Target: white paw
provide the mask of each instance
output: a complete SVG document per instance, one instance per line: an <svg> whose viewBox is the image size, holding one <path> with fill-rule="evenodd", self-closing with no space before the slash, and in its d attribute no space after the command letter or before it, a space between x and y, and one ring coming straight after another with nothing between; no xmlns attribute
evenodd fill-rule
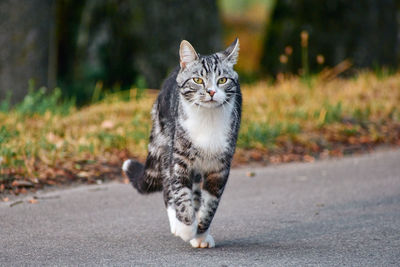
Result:
<svg viewBox="0 0 400 267"><path fill-rule="evenodd" d="M187 225L177 220L175 235L178 236L185 241L185 242L190 240L196 235L197 229L197 221L190 225Z"/></svg>
<svg viewBox="0 0 400 267"><path fill-rule="evenodd" d="M176 217L176 213L174 208L172 207L168 207L167 211L169 219L171 233L181 238L185 241L189 241L191 239L196 235L198 222L197 223L197 219L192 225L187 225L179 221Z"/></svg>
<svg viewBox="0 0 400 267"><path fill-rule="evenodd" d="M203 237L196 237L190 241L191 246L195 248L211 248L215 247L215 242L213 238L210 234L207 234L205 238Z"/></svg>

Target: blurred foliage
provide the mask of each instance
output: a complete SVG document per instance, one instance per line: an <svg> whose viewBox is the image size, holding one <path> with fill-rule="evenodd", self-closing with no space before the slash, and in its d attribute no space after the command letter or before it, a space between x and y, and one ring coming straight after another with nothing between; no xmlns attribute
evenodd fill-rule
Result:
<svg viewBox="0 0 400 267"><path fill-rule="evenodd" d="M28 93L22 100L22 101L13 106L11 104L11 98L7 97L0 102L0 112L5 113L15 111L22 116L32 116L36 114L43 115L46 113L49 113L63 115L68 115L70 111L75 109L75 99L71 98L68 100L62 96L62 92L60 88L56 88L50 91L46 88L42 87L38 89L35 89L35 83L33 79L29 81Z"/></svg>
<svg viewBox="0 0 400 267"><path fill-rule="evenodd" d="M287 73L306 74L310 69L313 73L321 71L324 66L332 67L348 59L356 68L368 68L372 69L386 67L392 68L397 67L399 58L398 21L399 5L397 0L366 0L358 1L336 0L323 1L313 0L283 0L277 1L272 15L270 24L266 29L266 41L264 47L262 61L263 70L270 74Z"/></svg>
<svg viewBox="0 0 400 267"><path fill-rule="evenodd" d="M47 112L50 112L54 114L68 115L71 110L75 107L75 101L73 98L68 101L62 98L61 88L56 88L49 93L46 93L47 89L48 88L42 87L37 90L34 90L34 82L30 81L29 92L20 103L18 103L15 107L16 112L23 116L31 116L35 114L43 115Z"/></svg>

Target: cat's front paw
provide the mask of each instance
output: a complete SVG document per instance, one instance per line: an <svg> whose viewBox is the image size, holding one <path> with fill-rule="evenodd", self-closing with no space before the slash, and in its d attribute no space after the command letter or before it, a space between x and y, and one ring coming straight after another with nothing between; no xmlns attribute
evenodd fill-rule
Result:
<svg viewBox="0 0 400 267"><path fill-rule="evenodd" d="M195 248L211 248L215 247L215 242L213 238L210 234L208 234L204 237L196 237L191 240L190 241L191 246Z"/></svg>
<svg viewBox="0 0 400 267"><path fill-rule="evenodd" d="M178 236L186 242L194 238L196 234L197 228L197 221L190 225L187 225L177 220L175 224L175 232L172 233L177 236Z"/></svg>
<svg viewBox="0 0 400 267"><path fill-rule="evenodd" d="M197 230L197 220L194 221L191 225L187 225L179 221L176 217L176 213L174 209L175 208L169 207L167 210L168 215L170 224L170 227L171 233L182 238L184 241L188 241L195 237Z"/></svg>

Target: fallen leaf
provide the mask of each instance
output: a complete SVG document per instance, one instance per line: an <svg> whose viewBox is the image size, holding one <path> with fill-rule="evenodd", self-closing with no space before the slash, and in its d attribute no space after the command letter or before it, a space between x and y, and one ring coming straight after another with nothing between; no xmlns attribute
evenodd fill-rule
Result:
<svg viewBox="0 0 400 267"><path fill-rule="evenodd" d="M351 144L357 144L358 142L357 138L353 137L349 137L348 139L348 143Z"/></svg>
<svg viewBox="0 0 400 267"><path fill-rule="evenodd" d="M251 172L247 172L246 175L249 177L253 177L257 174L255 172L249 171Z"/></svg>
<svg viewBox="0 0 400 267"><path fill-rule="evenodd" d="M366 144L367 143L371 142L371 140L369 136L361 136L360 139L360 143Z"/></svg>
<svg viewBox="0 0 400 267"><path fill-rule="evenodd" d="M35 204L38 203L38 200L34 199L31 199L27 201L31 204Z"/></svg>
<svg viewBox="0 0 400 267"><path fill-rule="evenodd" d="M304 159L305 162L310 162L310 163L315 161L315 158L309 155L304 155L303 159Z"/></svg>
<svg viewBox="0 0 400 267"><path fill-rule="evenodd" d="M60 197L59 195L56 195L52 196L35 196L32 198L37 199L46 199L44 200L49 199L59 199Z"/></svg>
<svg viewBox="0 0 400 267"><path fill-rule="evenodd" d="M277 155L278 156L271 156L270 158L270 162L274 164L277 164L282 162L282 161L281 157Z"/></svg>
<svg viewBox="0 0 400 267"><path fill-rule="evenodd" d="M27 194L28 192L25 188L21 188L19 191L19 193L23 194Z"/></svg>
<svg viewBox="0 0 400 267"><path fill-rule="evenodd" d="M263 153L262 153L259 151L252 151L250 154L250 158L255 161L261 161L263 158Z"/></svg>
<svg viewBox="0 0 400 267"><path fill-rule="evenodd" d="M21 200L14 202L10 204L10 207L13 207L19 204L22 204L24 202Z"/></svg>

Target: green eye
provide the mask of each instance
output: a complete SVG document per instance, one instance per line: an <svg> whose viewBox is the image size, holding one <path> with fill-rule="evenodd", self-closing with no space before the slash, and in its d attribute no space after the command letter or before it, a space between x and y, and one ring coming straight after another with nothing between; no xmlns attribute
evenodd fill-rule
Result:
<svg viewBox="0 0 400 267"><path fill-rule="evenodd" d="M203 82L204 84L203 79L199 78L193 78L193 81L198 84L203 84Z"/></svg>
<svg viewBox="0 0 400 267"><path fill-rule="evenodd" d="M217 83L220 84L225 84L227 82L227 78L223 77L224 78L220 78Z"/></svg>

